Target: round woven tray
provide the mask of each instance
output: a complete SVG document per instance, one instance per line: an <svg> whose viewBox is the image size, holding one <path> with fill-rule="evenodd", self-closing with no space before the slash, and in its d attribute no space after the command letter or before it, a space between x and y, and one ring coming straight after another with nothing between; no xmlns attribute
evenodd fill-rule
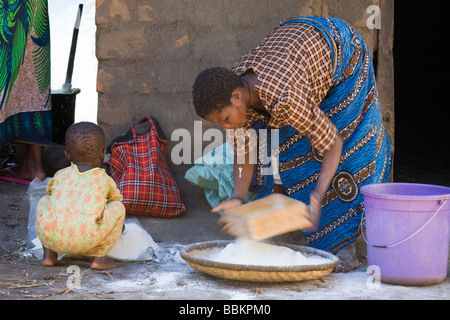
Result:
<svg viewBox="0 0 450 320"><path fill-rule="evenodd" d="M277 245L286 247L299 252L306 256L316 256L325 258L330 260L330 263L315 265L296 266L288 267L242 265L217 262L206 258L214 251L221 250L233 241L213 241L189 245L183 248L180 253L181 257L193 268L204 273L218 277L233 280L257 282L294 282L318 279L327 275L338 265L339 259L334 255L327 252L312 248L288 244L277 244Z"/></svg>

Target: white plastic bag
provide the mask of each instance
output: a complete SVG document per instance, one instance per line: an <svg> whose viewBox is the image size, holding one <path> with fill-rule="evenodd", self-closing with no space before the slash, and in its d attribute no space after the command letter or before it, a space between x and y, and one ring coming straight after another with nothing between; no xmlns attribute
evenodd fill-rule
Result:
<svg viewBox="0 0 450 320"><path fill-rule="evenodd" d="M28 227L27 244L28 248L33 256L39 259L42 259L43 251L42 244L37 236L35 227L36 223L36 211L37 205L39 201L42 197L46 195L46 191L47 185L51 178L47 178L42 181L36 177L30 184L27 193L28 193L29 207Z"/></svg>
<svg viewBox="0 0 450 320"><path fill-rule="evenodd" d="M142 226L137 218L126 218L124 222L125 226L125 229L121 236L111 251L109 252L108 257L120 261L143 261L152 260L154 253L157 248L157 245L152 238Z"/></svg>

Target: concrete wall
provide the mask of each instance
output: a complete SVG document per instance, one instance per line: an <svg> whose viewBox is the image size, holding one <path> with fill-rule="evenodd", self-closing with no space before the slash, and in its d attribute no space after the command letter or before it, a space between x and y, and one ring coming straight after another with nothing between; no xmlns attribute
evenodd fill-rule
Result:
<svg viewBox="0 0 450 320"><path fill-rule="evenodd" d="M98 122L105 130L108 141L128 128L130 124L147 115L152 115L158 119L169 140L174 129L183 128L193 132L194 121L202 120L195 115L191 100L191 88L197 74L205 68L216 66L230 67L245 53L256 46L283 19L297 15L336 16L354 24L368 43L377 62L378 83L386 126L393 141L394 138L393 37L393 0L185 0L97 0L96 5L98 76L99 103L98 108ZM366 25L370 15L366 10L372 4L381 8L381 28L370 30ZM172 166L176 179L181 182L188 166ZM171 148L178 142L170 142L169 147L169 160ZM203 130L210 128L210 124L203 122Z"/></svg>

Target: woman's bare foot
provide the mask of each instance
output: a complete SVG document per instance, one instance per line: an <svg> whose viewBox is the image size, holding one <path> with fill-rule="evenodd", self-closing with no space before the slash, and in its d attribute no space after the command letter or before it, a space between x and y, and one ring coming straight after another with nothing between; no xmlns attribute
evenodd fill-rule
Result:
<svg viewBox="0 0 450 320"><path fill-rule="evenodd" d="M34 180L36 177L42 181L47 177L47 176L43 168L39 167L33 167L21 165L16 167L11 168L12 171L18 176L19 176L24 179L30 181Z"/></svg>
<svg viewBox="0 0 450 320"><path fill-rule="evenodd" d="M115 262L111 259L105 256L106 257L95 257L92 262L90 267L93 269L98 270L105 270L117 268L119 267L119 264Z"/></svg>
<svg viewBox="0 0 450 320"><path fill-rule="evenodd" d="M41 263L44 266L48 266L48 267L56 265L57 261L58 255L57 253L45 247L43 249L43 259Z"/></svg>
<svg viewBox="0 0 450 320"><path fill-rule="evenodd" d="M45 172L37 168L33 168L25 167L21 165L21 166L10 167L10 168L0 170L0 175L5 178L4 180L8 180L8 177L12 179L8 181L14 181L12 182L20 181L19 183L31 182L36 177L43 181L47 177Z"/></svg>
<svg viewBox="0 0 450 320"><path fill-rule="evenodd" d="M46 179L46 175L43 164L43 153L44 147L39 145L28 144L26 150L25 155L20 165L17 169L15 173L27 180L32 181L36 177L42 181Z"/></svg>
<svg viewBox="0 0 450 320"><path fill-rule="evenodd" d="M356 244L354 243L337 252L336 255L339 259L339 264L338 266L334 268L333 272L336 273L347 273L359 267L360 263L357 258L356 251Z"/></svg>
<svg viewBox="0 0 450 320"><path fill-rule="evenodd" d="M1 171L1 176L16 178L20 178L27 181L32 181L36 177L43 181L47 176L43 164L43 153L44 147L39 145L28 144L26 148L25 155L21 161L20 165Z"/></svg>

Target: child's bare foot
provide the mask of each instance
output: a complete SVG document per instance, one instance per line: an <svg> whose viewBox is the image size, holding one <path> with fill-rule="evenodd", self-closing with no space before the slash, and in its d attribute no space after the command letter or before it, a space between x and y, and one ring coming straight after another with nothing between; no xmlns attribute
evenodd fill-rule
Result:
<svg viewBox="0 0 450 320"><path fill-rule="evenodd" d="M117 268L119 267L119 264L115 262L111 259L105 256L106 257L95 257L92 262L90 267L93 269L98 270L105 270Z"/></svg>
<svg viewBox="0 0 450 320"><path fill-rule="evenodd" d="M41 263L44 266L54 266L57 262L58 254L55 252L45 247L43 247L43 259Z"/></svg>

